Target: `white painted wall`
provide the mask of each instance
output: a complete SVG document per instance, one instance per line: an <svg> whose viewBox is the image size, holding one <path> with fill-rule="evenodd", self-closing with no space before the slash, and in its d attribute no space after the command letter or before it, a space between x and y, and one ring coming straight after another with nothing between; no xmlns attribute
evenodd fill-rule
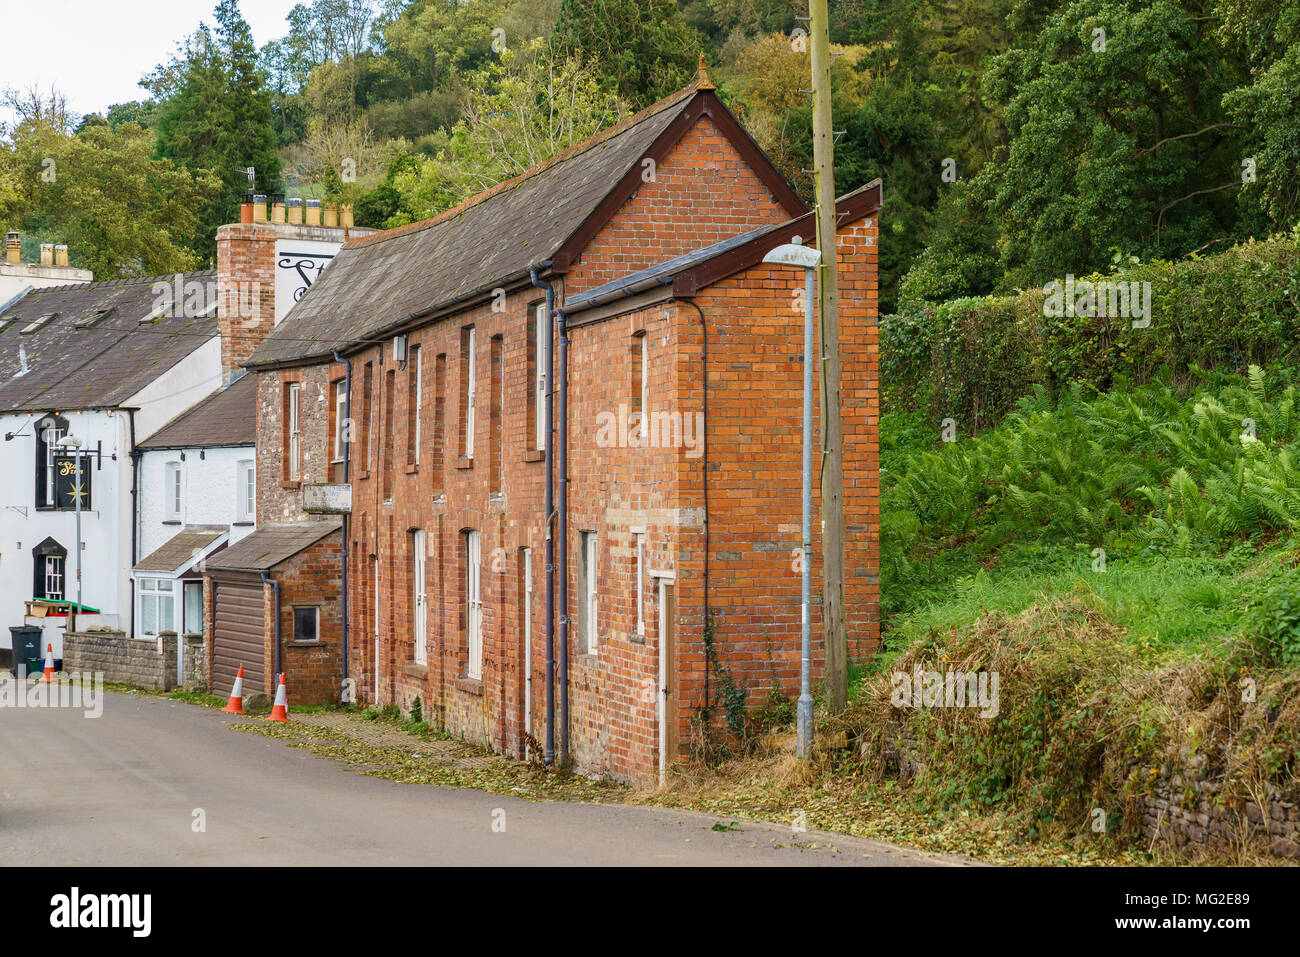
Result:
<svg viewBox="0 0 1300 957"><path fill-rule="evenodd" d="M124 564L129 569L130 527L130 485L129 424L127 414L120 411L62 412L71 433L83 439L83 452L101 451L99 457L89 456L84 463L91 484L92 508L82 512L82 602L115 616L127 607ZM68 550L65 571L65 599L76 599L76 519L73 511L39 511L35 509L35 432L42 415L0 415L0 433L15 433L13 440L0 443L0 647L11 648L9 626L24 624L25 600L33 597L33 547L51 536Z"/></svg>
<svg viewBox="0 0 1300 957"><path fill-rule="evenodd" d="M131 415L124 409L135 408L135 439L137 443L218 388L221 383L219 339L215 336L114 410L98 411L57 410L69 422L69 431L83 439L83 450L102 448L102 462L92 478L92 509L82 512L82 601L112 617L105 622L132 629L132 504ZM42 415L0 413L0 433L15 432L13 441L0 441L0 647L10 648L9 626L23 624L24 600L32 597L33 558L31 548L51 536L68 550L66 597L75 601L75 513L70 511L39 511L35 509L35 427Z"/></svg>
<svg viewBox="0 0 1300 957"><path fill-rule="evenodd" d="M230 540L232 544L253 530L253 526L236 524L244 519L238 512L237 464L242 461L255 461L255 447L251 446L177 450L150 450L141 455L140 478L140 543L138 554L142 559L174 536L180 529L181 525L171 524L165 482L168 463L178 463L182 478L182 525L224 525L230 527ZM183 450L185 457L184 462L179 458Z"/></svg>

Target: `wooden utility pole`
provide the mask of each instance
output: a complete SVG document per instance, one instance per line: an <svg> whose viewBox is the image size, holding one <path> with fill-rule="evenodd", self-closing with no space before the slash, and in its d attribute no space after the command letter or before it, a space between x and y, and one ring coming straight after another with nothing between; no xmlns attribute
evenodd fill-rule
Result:
<svg viewBox="0 0 1300 957"><path fill-rule="evenodd" d="M828 0L810 0L810 41L813 99L813 150L816 198L817 248L823 252L818 287L819 332L822 349L819 404L822 440L821 495L823 518L823 608L826 696L828 709L834 714L845 709L847 698L847 648L844 607L844 531L840 380L841 374L838 308L834 163L834 137L832 121L831 58L829 46Z"/></svg>

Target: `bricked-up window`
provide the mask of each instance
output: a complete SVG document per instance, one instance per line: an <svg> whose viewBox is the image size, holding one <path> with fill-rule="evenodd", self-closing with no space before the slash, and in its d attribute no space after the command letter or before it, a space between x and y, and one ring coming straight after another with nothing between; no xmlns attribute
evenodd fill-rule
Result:
<svg viewBox="0 0 1300 957"><path fill-rule="evenodd" d="M423 397L422 351L419 346L412 346L409 351L409 358L407 372L408 381L407 436L407 465L416 465L420 464L422 402Z"/></svg>
<svg viewBox="0 0 1300 957"><path fill-rule="evenodd" d="M293 641L319 641L318 620L318 608L314 606L293 608Z"/></svg>
<svg viewBox="0 0 1300 957"><path fill-rule="evenodd" d="M643 448L648 434L648 417L649 413L648 392L648 339L645 330L639 330L632 336L631 355L631 379L629 424L640 437Z"/></svg>
<svg viewBox="0 0 1300 957"><path fill-rule="evenodd" d="M373 387L373 362L367 362L364 367L362 383L362 412L357 439L360 449L354 449L357 467L368 472L370 465L370 430L373 401L372 391Z"/></svg>
<svg viewBox="0 0 1300 957"><path fill-rule="evenodd" d="M534 308L527 337L529 374L532 385L529 395L528 420L533 423L533 447L540 452L545 449L545 411L547 367L548 329L545 303L540 303Z"/></svg>
<svg viewBox="0 0 1300 957"><path fill-rule="evenodd" d="M580 565L579 576L580 584L578 597L579 627L579 653L584 654L596 654L598 649L598 618L597 585L599 568L597 534L593 531L580 532Z"/></svg>
<svg viewBox="0 0 1300 957"><path fill-rule="evenodd" d="M285 479L290 482L299 481L301 476L301 384L297 382L289 382L285 387L284 417L285 429L284 455L285 459Z"/></svg>
<svg viewBox="0 0 1300 957"><path fill-rule="evenodd" d="M489 399L489 470L490 494L499 496L503 489L504 468L503 455L503 417L504 395L503 358L503 336L497 335L490 340Z"/></svg>
<svg viewBox="0 0 1300 957"><path fill-rule="evenodd" d="M347 424L347 392L345 379L339 379L333 383L332 389L333 395L332 411L333 429L333 445L332 462L343 462L348 429Z"/></svg>
<svg viewBox="0 0 1300 957"><path fill-rule="evenodd" d="M434 366L434 405L432 449L432 487L435 495L442 494L444 477L446 425L446 370L447 360L446 353L436 355Z"/></svg>
<svg viewBox="0 0 1300 957"><path fill-rule="evenodd" d="M461 429L461 455L472 460L474 452L476 373L475 349L476 339L474 326L462 328L461 335L461 362L462 388L460 401L459 418Z"/></svg>
<svg viewBox="0 0 1300 957"><path fill-rule="evenodd" d="M467 646L466 676L472 679L481 679L483 659L482 624L481 561L481 540L479 530L464 530L464 552L465 626Z"/></svg>
<svg viewBox="0 0 1300 957"><path fill-rule="evenodd" d="M385 376L383 422L384 422L382 439L383 443L381 468L383 472L383 499L390 502L393 492L394 446L394 410L395 388L395 370L390 369Z"/></svg>

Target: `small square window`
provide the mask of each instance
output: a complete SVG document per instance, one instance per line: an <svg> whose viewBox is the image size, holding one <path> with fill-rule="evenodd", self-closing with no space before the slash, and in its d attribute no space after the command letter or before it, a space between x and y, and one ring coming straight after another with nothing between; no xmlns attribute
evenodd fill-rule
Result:
<svg viewBox="0 0 1300 957"><path fill-rule="evenodd" d="M314 607L300 607L294 609L294 641L318 641L318 608Z"/></svg>

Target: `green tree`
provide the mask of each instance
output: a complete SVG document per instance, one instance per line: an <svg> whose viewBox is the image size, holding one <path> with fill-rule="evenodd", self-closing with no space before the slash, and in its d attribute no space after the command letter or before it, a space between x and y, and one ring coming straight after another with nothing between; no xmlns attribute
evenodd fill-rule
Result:
<svg viewBox="0 0 1300 957"><path fill-rule="evenodd" d="M248 25L239 13L237 0L220 0L215 10L216 32L202 25L184 48L184 55L174 70L164 66L154 73L175 84L175 93L169 98L158 119L158 154L193 172L211 171L222 185L200 212L193 246L206 260L214 257L216 229L235 218L241 199L250 188L245 169L252 166L257 171L253 186L260 192L274 192L280 184L281 162L276 152L269 91L265 88Z"/></svg>
<svg viewBox="0 0 1300 957"><path fill-rule="evenodd" d="M704 40L687 25L675 0L562 0L553 38L561 50L595 60L604 74L616 84L619 94L637 110L683 87L695 73Z"/></svg>
<svg viewBox="0 0 1300 957"><path fill-rule="evenodd" d="M93 270L97 280L165 274L195 268L199 258L186 244L196 228L198 209L217 187L216 179L203 171L193 174L154 154L152 135L137 124L127 122L114 130L102 119L73 135L38 120L22 123L9 141L0 143L0 222L46 241L69 244L72 264Z"/></svg>

